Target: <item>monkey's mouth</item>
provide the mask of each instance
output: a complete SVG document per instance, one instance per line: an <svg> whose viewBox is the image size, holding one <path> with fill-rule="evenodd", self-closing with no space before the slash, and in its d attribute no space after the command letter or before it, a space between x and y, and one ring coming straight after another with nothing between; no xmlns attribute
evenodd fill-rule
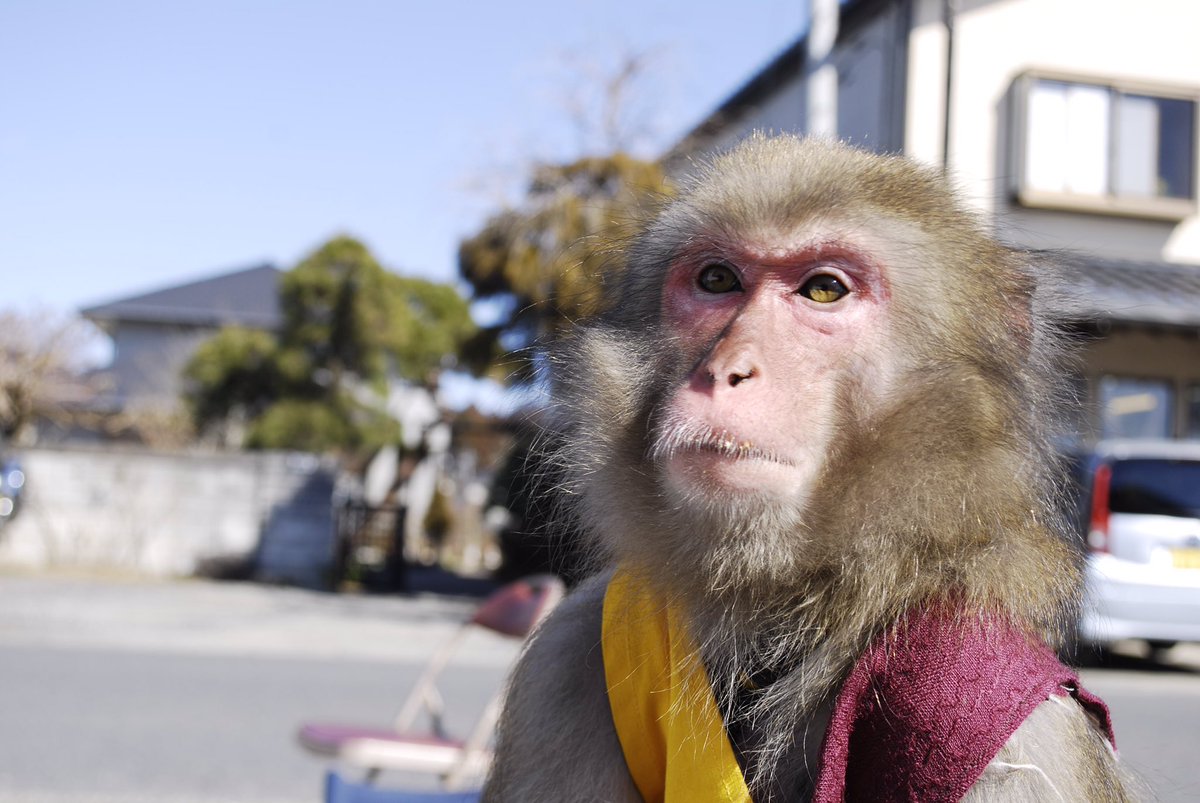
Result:
<svg viewBox="0 0 1200 803"><path fill-rule="evenodd" d="M739 440L729 437L724 439L691 441L686 448L696 451L713 453L723 457L739 460L763 460L788 465L793 464L773 452L755 446L753 442L748 440Z"/></svg>
<svg viewBox="0 0 1200 803"><path fill-rule="evenodd" d="M656 461L667 460L686 453L705 453L736 461L764 461L791 467L795 466L794 462L773 451L759 447L753 441L739 437L725 430L719 431L693 425L684 425L665 432L656 442L651 451L651 458Z"/></svg>

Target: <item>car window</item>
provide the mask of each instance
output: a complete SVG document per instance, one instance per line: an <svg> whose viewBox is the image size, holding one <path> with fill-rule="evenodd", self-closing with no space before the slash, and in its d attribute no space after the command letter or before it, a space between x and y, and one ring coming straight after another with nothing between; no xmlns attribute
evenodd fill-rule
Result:
<svg viewBox="0 0 1200 803"><path fill-rule="evenodd" d="M1081 535L1086 533L1090 509L1090 487L1088 480L1089 460L1085 454L1068 454L1065 458L1063 468L1063 513L1067 520Z"/></svg>
<svg viewBox="0 0 1200 803"><path fill-rule="evenodd" d="M1109 502L1110 510L1115 513L1151 514L1186 517L1200 517L1200 461L1153 459L1133 459L1114 462L1112 469Z"/></svg>

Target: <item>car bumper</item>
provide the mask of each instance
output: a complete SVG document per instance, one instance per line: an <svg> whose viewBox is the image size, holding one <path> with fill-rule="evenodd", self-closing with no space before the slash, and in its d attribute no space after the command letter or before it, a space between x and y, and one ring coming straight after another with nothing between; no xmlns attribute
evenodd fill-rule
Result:
<svg viewBox="0 0 1200 803"><path fill-rule="evenodd" d="M1080 638L1097 644L1123 639L1139 639L1173 641L1200 641L1200 569L1178 569L1124 561L1105 554L1089 555L1087 566L1087 598L1080 626Z"/></svg>

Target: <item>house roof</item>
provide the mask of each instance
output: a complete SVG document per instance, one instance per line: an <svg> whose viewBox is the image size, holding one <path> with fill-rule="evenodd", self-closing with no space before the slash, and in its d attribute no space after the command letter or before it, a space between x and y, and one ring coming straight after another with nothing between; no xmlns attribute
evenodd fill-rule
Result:
<svg viewBox="0 0 1200 803"><path fill-rule="evenodd" d="M1073 317L1096 321L1186 327L1200 327L1200 266L1150 261L1119 260L1080 254L1057 257L1069 271L1069 278L1075 289L1073 306L1077 311Z"/></svg>
<svg viewBox="0 0 1200 803"><path fill-rule="evenodd" d="M237 325L265 329L277 329L282 321L278 290L281 271L268 263L113 301L83 309L81 315L100 325L130 322L219 327L226 325Z"/></svg>

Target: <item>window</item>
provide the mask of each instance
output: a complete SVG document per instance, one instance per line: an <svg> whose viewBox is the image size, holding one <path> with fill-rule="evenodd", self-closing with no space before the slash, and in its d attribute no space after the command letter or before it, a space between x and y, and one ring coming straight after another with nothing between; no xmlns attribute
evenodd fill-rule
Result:
<svg viewBox="0 0 1200 803"><path fill-rule="evenodd" d="M1105 376L1100 379L1099 394L1102 422L1102 436L1108 438L1170 438L1173 433L1172 385L1166 381L1110 376Z"/></svg>
<svg viewBox="0 0 1200 803"><path fill-rule="evenodd" d="M1014 140L1018 145L1017 198L1024 205L1065 208L1179 220L1194 212L1196 195L1197 95L1158 93L1111 85L1026 76L1018 83L1019 112L1015 117L1020 128Z"/></svg>
<svg viewBox="0 0 1200 803"><path fill-rule="evenodd" d="M1112 512L1171 516L1193 518L1200 517L1200 462L1189 460L1143 459L1116 460L1112 465L1109 505Z"/></svg>
<svg viewBox="0 0 1200 803"><path fill-rule="evenodd" d="M1200 440L1200 384L1192 384L1187 388L1186 407L1186 427L1184 437L1189 439Z"/></svg>

